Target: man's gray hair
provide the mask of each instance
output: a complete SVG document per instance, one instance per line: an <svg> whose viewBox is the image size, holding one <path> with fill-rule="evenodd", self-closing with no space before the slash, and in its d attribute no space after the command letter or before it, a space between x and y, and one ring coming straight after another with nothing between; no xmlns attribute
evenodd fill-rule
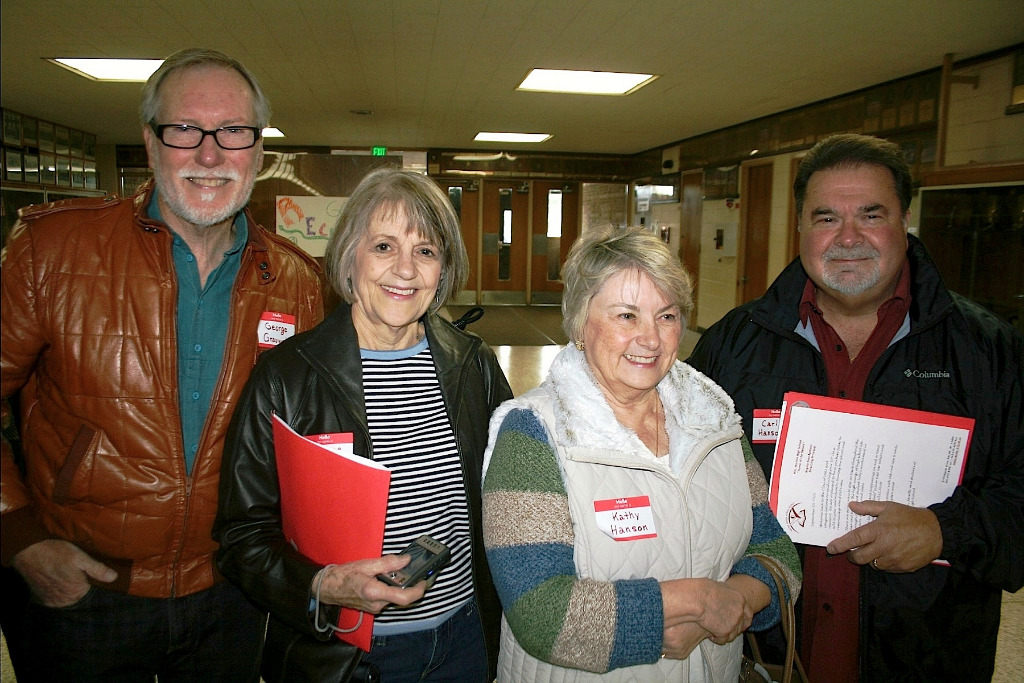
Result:
<svg viewBox="0 0 1024 683"><path fill-rule="evenodd" d="M269 125L271 113L271 105L255 76L239 62L217 51L200 48L189 48L177 52L168 57L163 63L151 76L143 87L140 109L141 122L144 127L155 123L160 104L160 88L165 78L171 73L177 70L210 65L233 69L243 77L251 89L253 97L253 113L256 119L254 125L261 129Z"/></svg>

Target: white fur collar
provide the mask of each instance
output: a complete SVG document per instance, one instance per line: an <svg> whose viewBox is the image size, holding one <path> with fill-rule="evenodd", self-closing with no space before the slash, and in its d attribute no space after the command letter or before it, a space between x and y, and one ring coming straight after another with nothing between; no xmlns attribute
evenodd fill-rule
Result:
<svg viewBox="0 0 1024 683"><path fill-rule="evenodd" d="M540 386L521 396L504 402L491 417L488 444L484 455L483 470L486 475L495 444L498 430L508 412L517 408L530 408L535 395L545 395L552 400L557 433L551 436L563 447L583 447L618 450L658 462L634 432L618 422L596 382L583 354L571 343L560 351L553 361L547 378ZM677 360L657 387L666 411L666 425L670 441L670 468L676 475L680 475L699 446L725 437L736 438L741 434L741 421L729 396L714 382L686 364Z"/></svg>
<svg viewBox="0 0 1024 683"><path fill-rule="evenodd" d="M556 356L542 388L550 392L554 399L558 442L567 447L610 448L647 456L649 452L635 433L618 422L596 382L583 353L570 343ZM686 460L701 443L738 430L740 421L730 397L714 382L684 363L677 360L657 387L666 411L666 425L670 439L670 460L673 471L680 472Z"/></svg>

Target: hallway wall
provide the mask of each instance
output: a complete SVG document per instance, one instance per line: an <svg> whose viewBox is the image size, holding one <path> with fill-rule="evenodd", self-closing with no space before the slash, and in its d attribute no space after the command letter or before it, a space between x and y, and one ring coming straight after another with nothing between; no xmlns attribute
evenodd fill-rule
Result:
<svg viewBox="0 0 1024 683"><path fill-rule="evenodd" d="M955 76L978 76L978 87L974 88L968 84L953 84L950 94L949 121L949 135L945 163L951 165L974 163L989 163L1024 160L1024 112L1007 116L1006 109L1010 102L1009 94L1013 88L1014 59L1011 54L979 65L954 71Z"/></svg>
<svg viewBox="0 0 1024 683"><path fill-rule="evenodd" d="M946 164L1024 162L1024 114L1008 115L1006 111L1013 85L1013 55L954 71L955 75L978 76L978 89L963 83L953 84L950 95ZM737 283L742 274L737 271L737 258L730 241L739 230L739 204L744 198L744 189L740 186L738 200L730 207L725 199L710 199L703 202L701 249L697 310L697 326L706 329L739 303L736 298ZM795 224L789 215L792 193L791 160L805 155L805 151L774 156L767 280L770 284L789 262L788 239L797 239ZM679 224L679 203L658 206L658 222ZM920 194L916 189L912 200L909 232L917 235L920 222ZM726 231L725 248L716 248L716 234L719 229ZM936 154L933 150L919 150L922 157Z"/></svg>

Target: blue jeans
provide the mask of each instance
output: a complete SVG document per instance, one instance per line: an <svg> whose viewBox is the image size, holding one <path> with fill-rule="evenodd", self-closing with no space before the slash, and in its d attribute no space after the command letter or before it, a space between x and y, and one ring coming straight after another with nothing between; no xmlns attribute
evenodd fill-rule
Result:
<svg viewBox="0 0 1024 683"><path fill-rule="evenodd" d="M486 683L488 676L488 665L481 623L475 602L471 600L452 617L435 629L405 634L373 637L369 654L363 656L363 661L374 665L379 669L381 683L409 683L421 681L463 683Z"/></svg>
<svg viewBox="0 0 1024 683"><path fill-rule="evenodd" d="M259 663L266 618L231 583L223 582L211 588L188 596L168 599L141 598L92 587L82 600L67 608L48 608L33 600L27 608L24 627L27 655L15 675L23 682L152 683L156 675L161 683L256 683L259 679Z"/></svg>

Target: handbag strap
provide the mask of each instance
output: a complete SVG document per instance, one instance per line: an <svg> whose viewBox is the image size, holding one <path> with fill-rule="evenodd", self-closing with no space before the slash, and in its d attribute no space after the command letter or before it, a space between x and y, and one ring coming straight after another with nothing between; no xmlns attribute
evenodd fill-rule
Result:
<svg viewBox="0 0 1024 683"><path fill-rule="evenodd" d="M783 671L783 680L779 683L792 683L794 668L797 672L800 680L806 683L808 679L801 662L796 653L796 630L794 600L791 591L787 591L787 581L780 562L772 557L761 555L755 555L756 559L760 561L773 579L780 600L781 625L786 642L786 650ZM749 637L750 645L755 658L762 662L755 638Z"/></svg>

